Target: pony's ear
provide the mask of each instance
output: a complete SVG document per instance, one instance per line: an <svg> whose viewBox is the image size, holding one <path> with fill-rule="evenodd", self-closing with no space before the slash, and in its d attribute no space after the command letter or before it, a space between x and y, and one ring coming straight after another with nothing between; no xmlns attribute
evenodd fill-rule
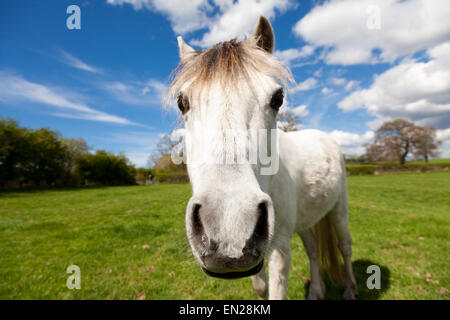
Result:
<svg viewBox="0 0 450 320"><path fill-rule="evenodd" d="M270 23L266 17L260 16L259 20L253 32L253 36L257 42L257 46L271 54L274 50L275 40L273 30Z"/></svg>
<svg viewBox="0 0 450 320"><path fill-rule="evenodd" d="M185 60L188 56L195 52L195 50L191 47L185 43L181 36L177 36L179 51L181 61Z"/></svg>

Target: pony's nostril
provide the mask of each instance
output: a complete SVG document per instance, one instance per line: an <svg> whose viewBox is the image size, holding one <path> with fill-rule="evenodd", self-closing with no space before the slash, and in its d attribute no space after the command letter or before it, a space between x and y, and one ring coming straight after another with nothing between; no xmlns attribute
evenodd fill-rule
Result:
<svg viewBox="0 0 450 320"><path fill-rule="evenodd" d="M263 249L263 246L266 241L268 237L268 210L267 201L262 201L264 202L259 203L257 208L257 212L258 216L256 224L251 237L247 241L243 251L244 254L251 254L256 256L260 254Z"/></svg>
<svg viewBox="0 0 450 320"><path fill-rule="evenodd" d="M200 237L204 234L202 221L201 220L200 213L201 205L199 204L194 204L191 218L192 220L192 229L194 236Z"/></svg>
<svg viewBox="0 0 450 320"><path fill-rule="evenodd" d="M203 248L203 255L209 255L217 251L219 246L217 242L207 236L205 232L200 213L201 205L199 204L194 204L192 212L192 231L194 239L197 239L197 243Z"/></svg>
<svg viewBox="0 0 450 320"><path fill-rule="evenodd" d="M264 201L258 204L258 218L257 223L254 230L254 236L261 239L258 240L264 240L267 238L268 234L268 206L266 201Z"/></svg>

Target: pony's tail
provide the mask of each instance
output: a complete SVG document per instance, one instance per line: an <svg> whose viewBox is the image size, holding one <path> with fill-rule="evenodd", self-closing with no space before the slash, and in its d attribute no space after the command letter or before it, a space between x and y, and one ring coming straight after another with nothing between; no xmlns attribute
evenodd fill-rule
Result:
<svg viewBox="0 0 450 320"><path fill-rule="evenodd" d="M318 222L313 228L313 230L318 241L318 245L319 249L321 269L327 272L331 281L339 284L343 284L343 280L341 270L341 264L338 247L338 243L335 231L333 226L328 215L327 215Z"/></svg>

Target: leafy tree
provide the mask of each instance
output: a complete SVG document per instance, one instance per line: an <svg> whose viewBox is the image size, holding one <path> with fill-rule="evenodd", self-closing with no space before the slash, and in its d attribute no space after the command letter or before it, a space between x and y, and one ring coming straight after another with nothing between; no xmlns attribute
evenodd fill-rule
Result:
<svg viewBox="0 0 450 320"><path fill-rule="evenodd" d="M74 169L76 161L83 156L89 153L89 147L84 139L80 138L68 138L60 137L60 141L62 144L66 149L68 153L68 161L66 165L71 172Z"/></svg>
<svg viewBox="0 0 450 320"><path fill-rule="evenodd" d="M7 181L16 181L18 184L31 183L38 185L55 183L63 176L64 166L68 158L67 150L60 142L58 132L43 128L36 130L19 127L18 123L11 119L0 119L0 182L3 186Z"/></svg>
<svg viewBox="0 0 450 320"><path fill-rule="evenodd" d="M0 121L0 184L4 185L7 181L17 179L20 175L20 168L19 164L25 150L26 144L26 129L20 128L15 120L11 119L5 119L1 118Z"/></svg>
<svg viewBox="0 0 450 320"><path fill-rule="evenodd" d="M128 159L122 154L116 155L103 150L97 150L95 154L85 154L77 160L77 170L84 181L90 183L108 185L112 185L135 184L135 179L136 169L130 163Z"/></svg>
<svg viewBox="0 0 450 320"><path fill-rule="evenodd" d="M58 181L64 176L65 165L69 159L69 155L65 146L61 143L59 134L58 133L47 128L42 128L35 130L28 130L27 135L27 147L24 151L21 158L20 165L23 177L26 181L30 181L38 185L45 184L49 185Z"/></svg>

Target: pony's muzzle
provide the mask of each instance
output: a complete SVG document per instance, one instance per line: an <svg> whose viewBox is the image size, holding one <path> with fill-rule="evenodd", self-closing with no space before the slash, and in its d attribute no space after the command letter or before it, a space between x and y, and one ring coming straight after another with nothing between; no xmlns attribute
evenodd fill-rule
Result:
<svg viewBox="0 0 450 320"><path fill-rule="evenodd" d="M214 223L215 219L211 219L211 215L219 214L216 212L212 212L206 203L195 202L190 206L191 210L187 217L190 226L188 234L191 245L201 263L203 271L207 274L211 276L229 279L238 278L252 275L260 271L263 265L264 259L264 254L268 243L269 233L269 209L272 205L270 199L263 199L254 209L255 222L249 227L236 224L236 230L248 233L248 229L252 230L247 239L241 243L236 242L232 235L220 234L208 234L207 230L220 230L220 227L208 228L206 223ZM229 248L234 246L242 249L231 251Z"/></svg>

